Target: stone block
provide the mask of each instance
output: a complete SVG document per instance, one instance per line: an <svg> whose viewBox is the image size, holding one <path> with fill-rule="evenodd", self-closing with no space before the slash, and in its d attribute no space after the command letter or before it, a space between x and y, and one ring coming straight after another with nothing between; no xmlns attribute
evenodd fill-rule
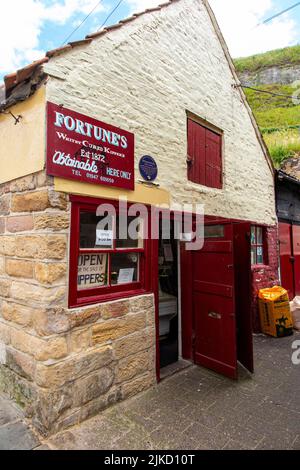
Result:
<svg viewBox="0 0 300 470"><path fill-rule="evenodd" d="M1 312L4 319L10 322L12 322L25 327L31 326L33 316L35 311L31 307L27 307L17 304L9 302L3 302Z"/></svg>
<svg viewBox="0 0 300 470"><path fill-rule="evenodd" d="M15 277L26 278L30 279L33 278L34 270L34 265L32 262L28 261L19 260L13 259L6 259L5 266L6 273L10 276Z"/></svg>
<svg viewBox="0 0 300 470"><path fill-rule="evenodd" d="M154 363L153 358L153 351L154 350L150 349L133 355L119 361L118 367L117 382L118 383L127 381L150 370L153 370Z"/></svg>
<svg viewBox="0 0 300 470"><path fill-rule="evenodd" d="M15 252L16 250L16 238L13 236L7 236L1 235L0 240L0 255L13 256L17 255L16 254Z"/></svg>
<svg viewBox="0 0 300 470"><path fill-rule="evenodd" d="M121 387L112 387L107 394L94 399L81 408L80 415L80 421L83 421L91 417L97 415L101 411L110 406L116 403L122 399Z"/></svg>
<svg viewBox="0 0 300 470"><path fill-rule="evenodd" d="M10 293L11 298L23 303L29 302L28 303L34 306L40 306L42 305L49 306L61 303L65 298L66 294L66 290L65 286L59 287L46 287L39 285L22 282L13 281L11 284Z"/></svg>
<svg viewBox="0 0 300 470"><path fill-rule="evenodd" d="M13 192L20 192L33 190L36 188L34 176L33 174L26 176L13 181L10 184L10 191Z"/></svg>
<svg viewBox="0 0 300 470"><path fill-rule="evenodd" d="M39 336L50 336L56 334L64 333L70 330L70 321L69 316L64 308L54 307L53 308L37 309L33 318L33 325L35 330Z"/></svg>
<svg viewBox="0 0 300 470"><path fill-rule="evenodd" d="M9 215L10 211L11 199L11 195L9 194L4 194L0 196L0 216L7 215Z"/></svg>
<svg viewBox="0 0 300 470"><path fill-rule="evenodd" d="M5 219L6 221L5 217L0 217L0 234L6 233L5 232Z"/></svg>
<svg viewBox="0 0 300 470"><path fill-rule="evenodd" d="M136 354L144 350L155 346L155 333L153 329L146 329L115 341L113 346L114 348L114 355L117 360Z"/></svg>
<svg viewBox="0 0 300 470"><path fill-rule="evenodd" d="M97 306L85 308L73 311L70 314L70 322L71 328L77 328L77 327L95 323L101 318L103 310L103 305L95 305Z"/></svg>
<svg viewBox="0 0 300 470"><path fill-rule="evenodd" d="M59 260L65 258L66 254L66 235L33 235L31 236L22 236L16 237L15 242L15 256L21 258L46 259L50 259ZM6 251L11 249L9 244ZM1 244L0 249L1 251Z"/></svg>
<svg viewBox="0 0 300 470"><path fill-rule="evenodd" d="M96 373L91 375L87 377L76 381L72 389L73 403L76 407L81 406L89 402L94 399L106 394L112 385L114 380L114 370L108 367L104 367Z"/></svg>
<svg viewBox="0 0 300 470"><path fill-rule="evenodd" d="M144 311L154 307L154 299L153 295L147 295L145 296L137 297L130 299L130 311L134 313L137 312Z"/></svg>
<svg viewBox="0 0 300 470"><path fill-rule="evenodd" d="M122 398L125 399L136 395L148 389L156 383L156 379L154 371L153 373L149 372L126 383L122 384L121 388L122 392Z"/></svg>
<svg viewBox="0 0 300 470"><path fill-rule="evenodd" d="M6 298L10 296L11 288L11 281L6 279L0 278L0 297L4 297Z"/></svg>
<svg viewBox="0 0 300 470"><path fill-rule="evenodd" d="M124 316L128 314L130 310L130 301L128 300L121 300L123 301L110 302L112 303L104 304L103 307L102 318L105 320L113 318L116 318Z"/></svg>
<svg viewBox="0 0 300 470"><path fill-rule="evenodd" d="M48 434L49 430L53 429L54 423L58 421L60 417L70 410L73 404L72 395L70 387L66 386L55 390L43 390L39 391L38 398L34 404L33 423L44 435Z"/></svg>
<svg viewBox="0 0 300 470"><path fill-rule="evenodd" d="M49 194L49 200L51 207L56 208L62 210L66 210L68 206L68 195L64 193L60 193L53 190L49 190L48 196Z"/></svg>
<svg viewBox="0 0 300 470"><path fill-rule="evenodd" d="M42 171L40 172L35 174L35 183L37 188L39 188L47 186L53 186L53 182L54 178L52 176L48 176L46 173L46 171Z"/></svg>
<svg viewBox="0 0 300 470"><path fill-rule="evenodd" d="M0 391L4 392L9 398L14 400L17 404L23 408L26 417L30 417L32 414L32 404L36 401L37 397L36 392L36 388L34 384L26 379L20 376L6 366L0 366Z"/></svg>
<svg viewBox="0 0 300 470"><path fill-rule="evenodd" d="M43 341L43 343L38 351L35 351L34 356L36 360L41 361L46 361L54 359L60 359L66 357L68 353L68 349L66 339L63 337L59 337L51 339Z"/></svg>
<svg viewBox="0 0 300 470"><path fill-rule="evenodd" d="M70 357L56 363L47 365L43 364L37 364L36 375L36 383L40 386L46 388L59 387L71 381L87 376L93 372L111 364L113 358L111 346L105 346L103 347L94 349L86 353Z"/></svg>
<svg viewBox="0 0 300 470"><path fill-rule="evenodd" d="M91 345L91 329L89 328L86 328L77 330L71 332L70 337L70 345L71 351L77 353L82 351L86 351Z"/></svg>
<svg viewBox="0 0 300 470"><path fill-rule="evenodd" d="M61 359L67 355L67 345L65 337L59 337L48 339L50 340L41 339L28 333L23 330L12 328L11 331L11 337L10 335L11 344L16 350L21 351L25 353L30 355L39 361L46 361L56 359Z"/></svg>
<svg viewBox="0 0 300 470"><path fill-rule="evenodd" d="M47 190L41 190L39 191L35 191L26 193L16 194L12 194L11 203L11 212L34 212L43 211L50 207L49 195Z"/></svg>
<svg viewBox="0 0 300 470"><path fill-rule="evenodd" d="M26 215L22 216L19 216L7 217L6 222L6 228L7 232L15 233L33 230L34 225L33 222L33 216L31 215Z"/></svg>
<svg viewBox="0 0 300 470"><path fill-rule="evenodd" d="M35 367L35 363L32 357L27 354L25 354L10 347L6 347L6 366L8 367L20 376L26 379L31 381L34 379Z"/></svg>
<svg viewBox="0 0 300 470"><path fill-rule="evenodd" d="M7 325L1 321L0 322L0 341L1 341L5 344L10 344L11 338L11 330L10 326Z"/></svg>
<svg viewBox="0 0 300 470"><path fill-rule="evenodd" d="M34 214L34 226L36 230L48 230L59 231L68 229L70 225L70 216L67 212L66 214L62 213L46 213L42 214Z"/></svg>
<svg viewBox="0 0 300 470"><path fill-rule="evenodd" d="M66 273L66 264L50 263L37 263L35 266L35 278L42 284L52 284L61 280L65 277Z"/></svg>
<svg viewBox="0 0 300 470"><path fill-rule="evenodd" d="M0 276L4 274L5 274L5 257L1 255L0 256Z"/></svg>
<svg viewBox="0 0 300 470"><path fill-rule="evenodd" d="M128 315L124 318L104 321L92 327L92 338L93 344L99 344L115 340L122 337L129 335L145 328L146 326L146 318L145 313L141 313L134 315Z"/></svg>

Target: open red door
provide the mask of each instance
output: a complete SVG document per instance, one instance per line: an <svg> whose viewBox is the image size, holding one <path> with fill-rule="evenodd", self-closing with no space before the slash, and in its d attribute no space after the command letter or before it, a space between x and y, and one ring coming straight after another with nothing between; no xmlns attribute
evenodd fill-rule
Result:
<svg viewBox="0 0 300 470"><path fill-rule="evenodd" d="M294 273L294 261L292 243L292 225L288 223L279 223L279 233L280 255L281 284L288 292L291 301L295 296Z"/></svg>
<svg viewBox="0 0 300 470"><path fill-rule="evenodd" d="M212 223L205 226L205 241L203 249L197 252L192 252L193 286L193 295L194 341L194 355L196 364L206 367L231 378L237 378L237 355L236 332L234 274L233 224Z"/></svg>
<svg viewBox="0 0 300 470"><path fill-rule="evenodd" d="M295 296L299 296L300 294L300 226L294 225L292 226L293 236L293 250L294 272L294 279L295 293L294 291ZM293 297L289 299L293 301Z"/></svg>
<svg viewBox="0 0 300 470"><path fill-rule="evenodd" d="M251 237L251 223L239 223L233 225L234 239L234 254L235 276L236 319L237 323L237 353L238 361L247 369L252 373L254 372L253 343L253 328L251 310Z"/></svg>

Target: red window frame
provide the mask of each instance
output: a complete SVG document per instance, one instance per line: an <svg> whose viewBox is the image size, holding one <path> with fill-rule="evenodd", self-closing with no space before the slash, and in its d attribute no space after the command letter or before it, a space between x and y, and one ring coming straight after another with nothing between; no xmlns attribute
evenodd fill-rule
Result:
<svg viewBox="0 0 300 470"><path fill-rule="evenodd" d="M116 249L114 239L114 244L112 249L108 249L80 248L80 211L96 213L97 207L101 204L112 204L116 210L116 214L119 214L118 201L82 197L78 196L71 196L71 218L70 241L69 266L69 308L95 304L145 294L151 292L151 273L150 268L151 244L149 238L144 238L144 248L126 248ZM111 254L120 253L135 253L139 254L139 280L129 284L113 285L88 289L84 290L79 290L77 286L78 276L78 258L80 254L98 253L98 252ZM150 221L149 210L148 212L148 229L151 230L149 227ZM130 207L130 202L127 206Z"/></svg>
<svg viewBox="0 0 300 470"><path fill-rule="evenodd" d="M252 225L251 228L251 265L254 266L260 266L267 265L267 245L266 238L265 227L258 225ZM262 255L263 261L260 263L257 262L257 256L258 258L257 252L258 248L262 248ZM262 242L260 243L257 242L258 238L258 232L257 234L258 229L261 229L262 233ZM255 237L256 243L252 243L252 229L255 229ZM256 249L255 250L255 261L256 262L252 263L252 248Z"/></svg>
<svg viewBox="0 0 300 470"><path fill-rule="evenodd" d="M192 117L188 115L187 122L188 157L187 162L188 166L187 173L188 180L194 183L215 189L223 189L223 132L211 125L207 124L207 126L200 122L200 118Z"/></svg>

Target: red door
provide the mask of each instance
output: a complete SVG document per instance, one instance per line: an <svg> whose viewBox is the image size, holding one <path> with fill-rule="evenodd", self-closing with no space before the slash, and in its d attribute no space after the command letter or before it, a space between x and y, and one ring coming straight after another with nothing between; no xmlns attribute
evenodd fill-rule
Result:
<svg viewBox="0 0 300 470"><path fill-rule="evenodd" d="M279 223L279 230L280 252L281 283L282 285L288 292L291 301L295 297L294 278L294 269L293 265L294 261L292 250L292 226L287 223Z"/></svg>
<svg viewBox="0 0 300 470"><path fill-rule="evenodd" d="M294 280L295 292L295 296L299 296L300 294L300 226L293 225L292 227L293 239L293 252L294 274Z"/></svg>
<svg viewBox="0 0 300 470"><path fill-rule="evenodd" d="M203 249L198 252L192 252L193 290L192 296L193 300L194 335L194 355L196 364L212 369L231 378L237 378L237 354L234 279L233 225L229 224L210 224L205 227L206 235Z"/></svg>

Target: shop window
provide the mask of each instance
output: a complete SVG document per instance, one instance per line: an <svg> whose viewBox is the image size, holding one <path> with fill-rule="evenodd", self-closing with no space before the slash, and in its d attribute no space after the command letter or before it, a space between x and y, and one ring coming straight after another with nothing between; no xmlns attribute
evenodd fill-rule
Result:
<svg viewBox="0 0 300 470"><path fill-rule="evenodd" d="M70 252L70 284L69 301L70 307L95 303L147 292L149 288L149 278L147 274L146 263L147 252L149 248L148 241L144 239L145 216L137 215L124 217L124 213L120 214L117 204L111 203L112 210L103 211L99 216L98 209L102 201L88 202L80 202L82 199L72 196L72 205L71 237ZM109 202L105 201L106 208Z"/></svg>
<svg viewBox="0 0 300 470"><path fill-rule="evenodd" d="M223 185L222 164L222 134L217 133L207 128L191 119L188 119L188 179L193 182L199 184L212 188L222 189Z"/></svg>
<svg viewBox="0 0 300 470"><path fill-rule="evenodd" d="M265 239L264 228L260 226L252 226L251 229L251 264L254 265L262 265L266 263L266 254Z"/></svg>

